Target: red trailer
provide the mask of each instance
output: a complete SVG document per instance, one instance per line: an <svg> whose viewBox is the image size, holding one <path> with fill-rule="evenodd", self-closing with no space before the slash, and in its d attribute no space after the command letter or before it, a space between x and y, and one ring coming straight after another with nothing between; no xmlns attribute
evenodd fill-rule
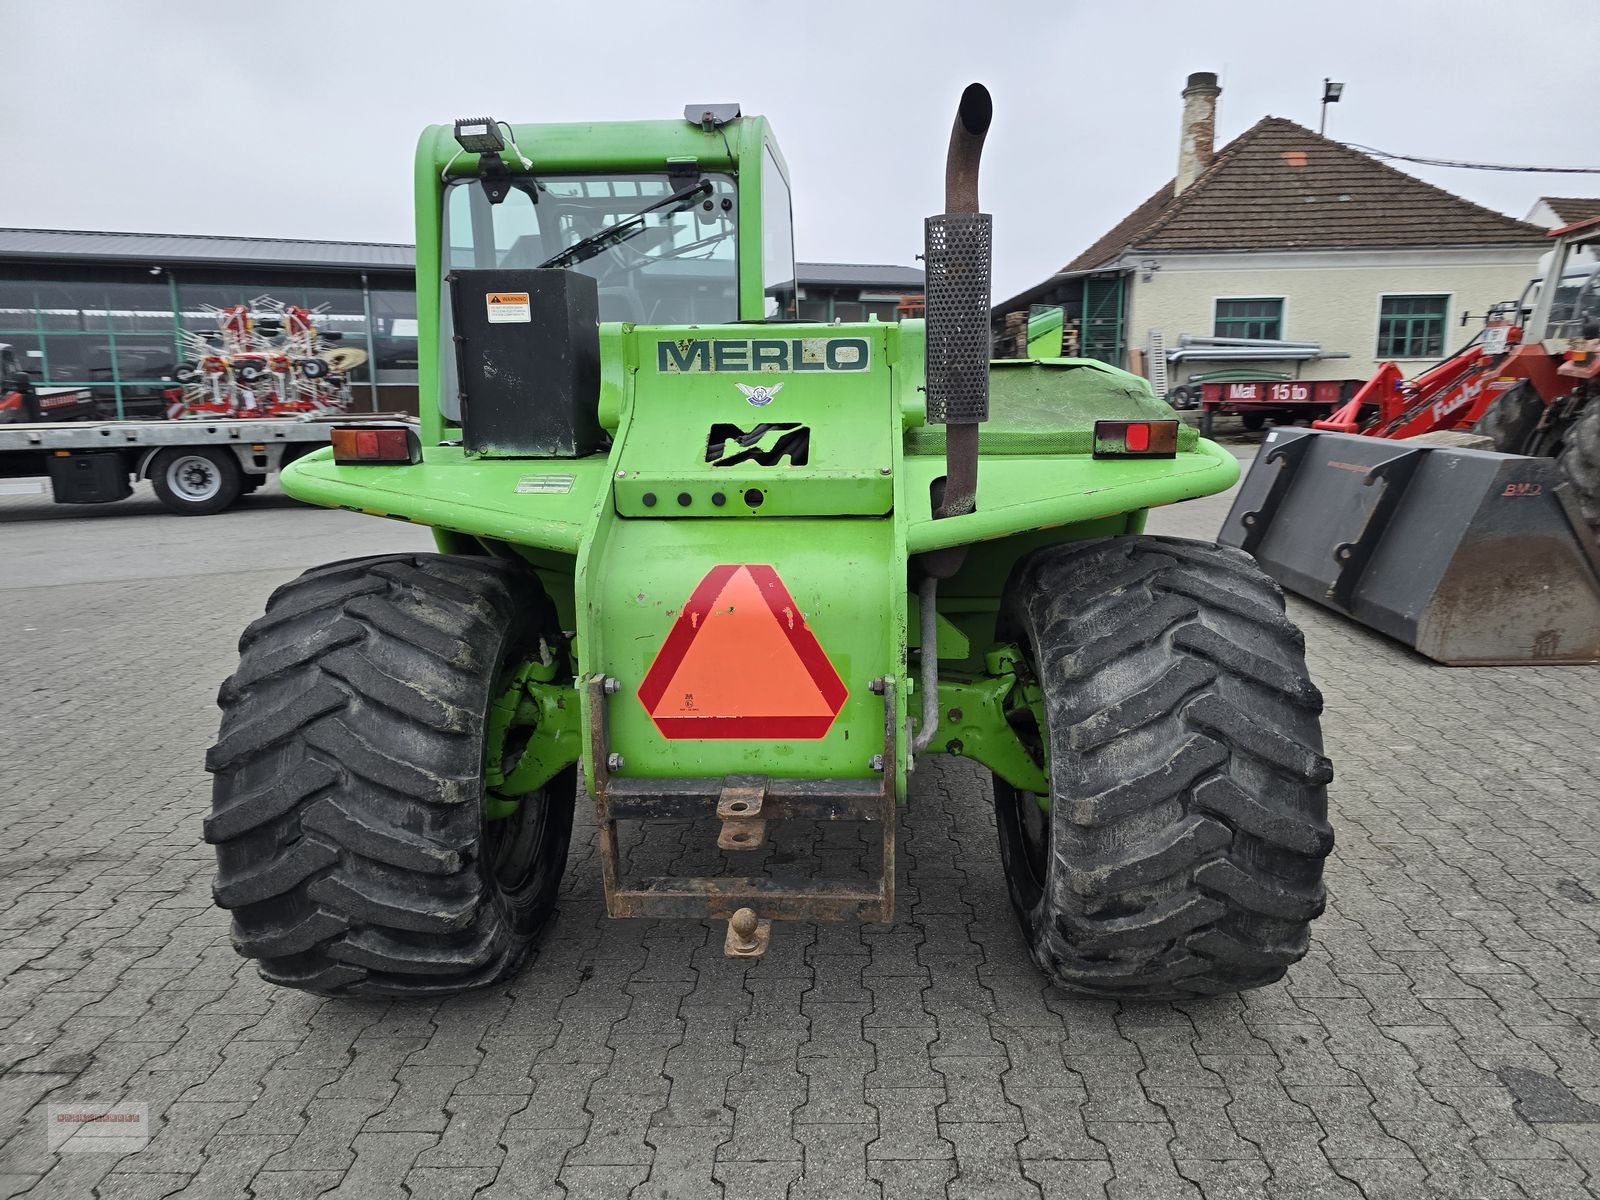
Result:
<svg viewBox="0 0 1600 1200"><path fill-rule="evenodd" d="M1365 381L1357 380L1268 380L1264 379L1206 383L1202 384L1200 430L1202 436L1210 437L1215 413L1239 414L1246 429L1253 431L1262 429L1269 418L1280 424L1325 417L1339 407Z"/></svg>

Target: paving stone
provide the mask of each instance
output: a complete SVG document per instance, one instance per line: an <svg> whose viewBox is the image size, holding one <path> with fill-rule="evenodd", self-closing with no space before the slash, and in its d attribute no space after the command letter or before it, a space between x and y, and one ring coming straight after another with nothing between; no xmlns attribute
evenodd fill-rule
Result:
<svg viewBox="0 0 1600 1200"><path fill-rule="evenodd" d="M264 1164L267 1171L347 1170L354 1159L353 1141L368 1119L384 1111L384 1100L354 1098L333 1100L313 1100L306 1103L306 1123L291 1145Z"/></svg>
<svg viewBox="0 0 1600 1200"><path fill-rule="evenodd" d="M400 1068L395 1078L399 1087L383 1112L373 1117L363 1128L366 1133L397 1133L401 1132L442 1133L447 1125L446 1103L456 1087L474 1072L474 1065L462 1063L411 1065Z"/></svg>
<svg viewBox="0 0 1600 1200"><path fill-rule="evenodd" d="M867 1145L867 1157L872 1160L943 1159L953 1156L953 1149L949 1141L939 1134L936 1115L939 1106L948 1099L943 1089L903 1088L884 1089L868 1088L866 1095L867 1102L877 1111L878 1137Z"/></svg>
<svg viewBox="0 0 1600 1200"><path fill-rule="evenodd" d="M828 1124L873 1123L876 1119L876 1112L865 1100L865 1079L873 1070L874 1062L870 1054L853 1058L802 1058L799 1068L807 1078L807 1101L794 1114L795 1124Z"/></svg>
<svg viewBox="0 0 1600 1200"><path fill-rule="evenodd" d="M806 1080L797 1074L751 1075L747 1072L730 1080L727 1091L727 1102L734 1115L732 1135L716 1152L719 1162L773 1162L800 1161L803 1149L795 1136L794 1114L806 1101Z"/></svg>
<svg viewBox="0 0 1600 1200"><path fill-rule="evenodd" d="M1536 1200L1591 1200L1596 1193L1592 1189L1594 1178L1574 1162L1543 1159L1494 1159L1489 1160L1493 1170L1497 1175L1518 1188L1527 1196Z"/></svg>
<svg viewBox="0 0 1600 1200"><path fill-rule="evenodd" d="M943 1078L947 1099L938 1109L938 1118L941 1124L949 1122L1012 1123L1021 1122L1021 1111L1016 1105L1007 1100L1001 1078L1010 1069L1010 1059L1002 1057L971 1058L947 1056L934 1060L934 1069Z"/></svg>
<svg viewBox="0 0 1600 1200"><path fill-rule="evenodd" d="M1164 1124L1138 1122L1090 1121L1090 1134L1107 1149L1114 1175L1105 1185L1106 1194L1113 1200L1142 1200L1155 1197L1185 1197L1200 1200L1200 1192L1178 1172L1177 1166L1166 1149L1172 1133Z"/></svg>
<svg viewBox="0 0 1600 1200"><path fill-rule="evenodd" d="M609 1166L569 1166L563 1170L559 1181L567 1196L583 1197L587 1200L625 1200L648 1178L649 1168L644 1165L613 1165Z"/></svg>
<svg viewBox="0 0 1600 1200"><path fill-rule="evenodd" d="M685 1196L715 1195L718 1189L713 1175L717 1147L728 1137L728 1131L719 1127L678 1126L653 1128L648 1139L654 1152L648 1177L632 1192L634 1197L652 1200L678 1200Z"/></svg>
<svg viewBox="0 0 1600 1200"><path fill-rule="evenodd" d="M1106 1186L1112 1177L1112 1167L1110 1161L1024 1160L1021 1166L1025 1176L1039 1187L1043 1200L1102 1200L1106 1195Z"/></svg>
<svg viewBox="0 0 1600 1200"><path fill-rule="evenodd" d="M713 1180L722 1185L724 1200L786 1200L791 1186L800 1176L803 1169L801 1160L790 1162L717 1162L713 1169Z"/></svg>
<svg viewBox="0 0 1600 1200"><path fill-rule="evenodd" d="M1073 1057L1068 1060L1087 1091L1088 1101L1084 1108L1084 1119L1091 1122L1117 1122L1143 1121L1165 1123L1165 1116L1146 1094L1140 1078L1144 1066L1140 1058L1117 1058Z"/></svg>
<svg viewBox="0 0 1600 1200"><path fill-rule="evenodd" d="M1270 1171L1263 1161L1232 1158L1221 1161L1209 1159L1188 1159L1179 1155L1175 1161L1176 1169L1183 1178L1197 1187L1206 1200L1252 1200L1265 1194Z"/></svg>
<svg viewBox="0 0 1600 1200"><path fill-rule="evenodd" d="M297 1136L305 1125L307 1107L311 1100L339 1074L339 1067L329 1067L322 1070L270 1070L263 1075L260 1089L241 1115L228 1123L220 1132L229 1136L244 1136L246 1131L263 1134L285 1133Z"/></svg>
<svg viewBox="0 0 1600 1200"><path fill-rule="evenodd" d="M95 1195L98 1200L159 1200L186 1192L192 1178L191 1174L149 1173L134 1174L114 1173L104 1177L96 1188Z"/></svg>
<svg viewBox="0 0 1600 1200"><path fill-rule="evenodd" d="M587 1128L591 1119L586 1104L590 1089L596 1080L603 1077L605 1068L597 1064L535 1066L530 1070L535 1089L527 1104L508 1119L508 1129L556 1129Z"/></svg>
<svg viewBox="0 0 1600 1200"><path fill-rule="evenodd" d="M877 1028L867 1030L866 1037L875 1051L876 1067L866 1078L867 1086L877 1088L913 1088L942 1087L942 1077L933 1071L930 1060L929 1048L938 1035L930 1025L925 1028Z"/></svg>
<svg viewBox="0 0 1600 1200"><path fill-rule="evenodd" d="M523 1097L494 1095L482 1096L457 1096L449 1099L446 1104L449 1122L438 1142L419 1155L417 1168L498 1167L505 1154L500 1142L510 1116L524 1106ZM367 1129L372 1130L374 1123L369 1122Z"/></svg>
<svg viewBox="0 0 1600 1200"><path fill-rule="evenodd" d="M242 1113L247 1106L242 1102L208 1103L173 1103L161 1114L159 1128L154 1131L149 1143L136 1154L127 1156L118 1166L118 1173L178 1173L193 1175L204 1165L205 1150L221 1128Z"/></svg>
<svg viewBox="0 0 1600 1200"><path fill-rule="evenodd" d="M1441 1197L1445 1194L1429 1189L1427 1168L1415 1159L1335 1159L1330 1160L1330 1165L1337 1174L1355 1185L1365 1200L1416 1200L1420 1197Z"/></svg>
<svg viewBox="0 0 1600 1200"><path fill-rule="evenodd" d="M494 1182L498 1171L497 1167L463 1167L437 1168L415 1167L403 1179L403 1188L410 1200L473 1200Z"/></svg>
<svg viewBox="0 0 1600 1200"><path fill-rule="evenodd" d="M251 1183L268 1159L284 1149L294 1140L288 1135L234 1137L215 1136L204 1145L202 1166L189 1182L185 1190L196 1196L224 1198L249 1196Z"/></svg>
<svg viewBox="0 0 1600 1200"><path fill-rule="evenodd" d="M565 1197L567 1191L558 1181L567 1155L584 1141L586 1126L574 1128L507 1128L499 1139L506 1153L491 1185L481 1193L482 1200L521 1200L525 1197Z"/></svg>
<svg viewBox="0 0 1600 1200"><path fill-rule="evenodd" d="M851 1123L841 1125L809 1124L797 1128L797 1136L803 1147L803 1168L800 1178L790 1187L789 1200L877 1200L883 1194L879 1184L867 1176L866 1146L876 1134L874 1125Z"/></svg>
<svg viewBox="0 0 1600 1200"><path fill-rule="evenodd" d="M1213 1087L1150 1087L1147 1093L1152 1102L1159 1106L1176 1135L1170 1147L1173 1159L1216 1161L1258 1158L1254 1145L1240 1138L1234 1130L1227 1111L1232 1098L1225 1089Z"/></svg>
<svg viewBox="0 0 1600 1200"><path fill-rule="evenodd" d="M1042 1194L1039 1185L1025 1176L1017 1152L1017 1145L1026 1135L1021 1124L940 1121L940 1133L954 1146L958 1173L947 1189L951 1200L1039 1200Z"/></svg>

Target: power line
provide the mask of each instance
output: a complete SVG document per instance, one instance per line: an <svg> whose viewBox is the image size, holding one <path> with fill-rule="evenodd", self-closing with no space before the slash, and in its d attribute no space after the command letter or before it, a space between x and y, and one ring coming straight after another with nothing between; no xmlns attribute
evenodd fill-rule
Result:
<svg viewBox="0 0 1600 1200"><path fill-rule="evenodd" d="M1354 143L1340 143L1347 147L1367 154L1381 160L1397 160L1424 165L1499 172L1563 174L1600 174L1600 167L1572 166L1548 167L1470 162L1391 153Z"/></svg>

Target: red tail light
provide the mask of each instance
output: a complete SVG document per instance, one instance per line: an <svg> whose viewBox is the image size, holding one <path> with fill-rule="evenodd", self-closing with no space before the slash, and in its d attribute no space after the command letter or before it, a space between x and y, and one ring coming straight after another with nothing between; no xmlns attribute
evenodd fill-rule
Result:
<svg viewBox="0 0 1600 1200"><path fill-rule="evenodd" d="M1093 458L1174 458L1177 452L1178 421L1125 421L1103 420L1095 422L1093 452Z"/></svg>
<svg viewBox="0 0 1600 1200"><path fill-rule="evenodd" d="M404 465L421 462L420 440L415 430L405 426L385 426L381 427L335 427L331 432L331 441L335 463L342 465Z"/></svg>

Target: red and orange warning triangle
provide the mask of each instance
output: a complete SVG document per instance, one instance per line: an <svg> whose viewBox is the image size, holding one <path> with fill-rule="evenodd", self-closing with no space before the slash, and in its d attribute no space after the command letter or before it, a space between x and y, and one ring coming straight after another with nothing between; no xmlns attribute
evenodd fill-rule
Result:
<svg viewBox="0 0 1600 1200"><path fill-rule="evenodd" d="M708 571L685 604L639 688L639 699L662 735L669 739L818 739L826 735L849 693L774 568L763 564L723 564Z"/></svg>

